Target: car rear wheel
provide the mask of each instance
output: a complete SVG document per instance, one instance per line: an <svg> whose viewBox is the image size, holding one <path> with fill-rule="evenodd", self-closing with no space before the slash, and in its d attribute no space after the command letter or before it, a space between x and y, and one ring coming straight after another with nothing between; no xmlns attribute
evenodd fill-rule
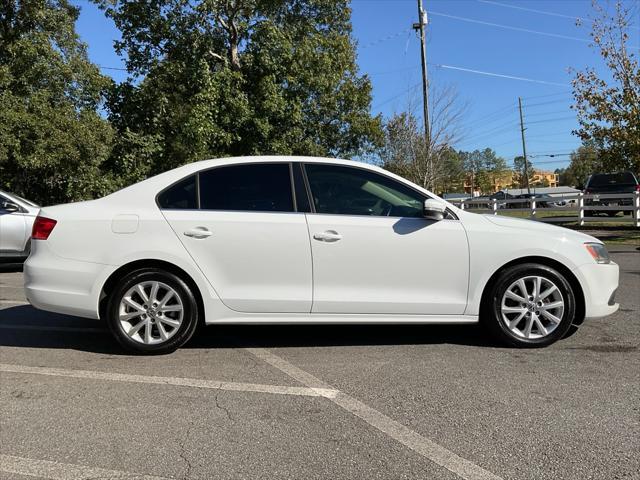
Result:
<svg viewBox="0 0 640 480"><path fill-rule="evenodd" d="M529 263L506 268L499 276L485 300L483 319L492 331L502 342L512 346L523 347L540 347L549 345L562 338L567 332L575 318L575 295L567 279L560 273L554 269L545 265Z"/></svg>
<svg viewBox="0 0 640 480"><path fill-rule="evenodd" d="M198 322L198 310L196 300L189 286L179 277L173 274L159 269L149 268L132 272L121 279L110 296L106 312L106 320L110 330L120 344L127 350L137 353L154 354L169 353L186 343L194 333Z"/></svg>

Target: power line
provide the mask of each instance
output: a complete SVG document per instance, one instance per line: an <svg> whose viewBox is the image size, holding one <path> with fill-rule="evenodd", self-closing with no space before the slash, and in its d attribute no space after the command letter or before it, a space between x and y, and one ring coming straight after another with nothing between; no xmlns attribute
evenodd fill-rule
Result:
<svg viewBox="0 0 640 480"><path fill-rule="evenodd" d="M478 2L488 4L525 11L547 15L552 16L571 19L576 20L583 20L582 18L558 13L540 10L518 6L517 5L505 4L499 2L487 0L477 0Z"/></svg>
<svg viewBox="0 0 640 480"><path fill-rule="evenodd" d="M534 107L541 106L545 105L558 104L559 101L562 101L559 99L557 99L555 100L543 102L539 102L530 104L527 104L527 107Z"/></svg>
<svg viewBox="0 0 640 480"><path fill-rule="evenodd" d="M478 70L461 67L454 66L441 64L434 64L434 66L446 69L461 71L478 74L489 76L509 79L536 83L550 85L562 86L564 87L569 85L559 83L542 80L533 79L529 78L503 74Z"/></svg>
<svg viewBox="0 0 640 480"><path fill-rule="evenodd" d="M518 27L490 22L464 17L438 12L428 11L429 14L449 18L472 23L501 28L516 31L563 39L582 42L587 44L591 43L591 40L584 38L575 37L564 35Z"/></svg>
<svg viewBox="0 0 640 480"><path fill-rule="evenodd" d="M409 67L405 67L397 69L378 72L366 72L366 74L370 76L383 75L402 72L405 71L409 71L416 70L421 67L419 66L413 66Z"/></svg>
<svg viewBox="0 0 640 480"><path fill-rule="evenodd" d="M567 91L548 94L532 96L528 96L522 97L523 100L532 99L544 98L549 97L559 96L566 95L570 95L570 92L572 92L572 90L565 90Z"/></svg>
<svg viewBox="0 0 640 480"><path fill-rule="evenodd" d="M529 113L527 114L528 118L533 117L537 117L547 115L552 115L562 113L567 113L567 109L562 109L564 110L558 110L541 112ZM531 106L526 104L527 108Z"/></svg>
<svg viewBox="0 0 640 480"><path fill-rule="evenodd" d="M482 135L474 136L460 142L461 145L466 145L494 137L499 134L505 133L511 131L515 131L516 123L514 122L508 126L494 131L486 132Z"/></svg>
<svg viewBox="0 0 640 480"><path fill-rule="evenodd" d="M506 4L494 1L488 0L477 0L478 2L488 4L494 5L502 7L516 9L524 11L557 17L571 19L575 21L586 21L587 19L580 17L542 10L535 9L514 5L510 4ZM639 29L640 27L630 25L630 28ZM609 26L613 24L608 23Z"/></svg>
<svg viewBox="0 0 640 480"><path fill-rule="evenodd" d="M383 101L376 104L371 107L372 109L376 109L400 97L421 86L421 82L411 86L405 90L393 96L388 98Z"/></svg>
<svg viewBox="0 0 640 480"><path fill-rule="evenodd" d="M409 28L408 29L404 29L398 32L391 34L385 36L367 43L359 47L359 49L365 49L383 42L395 39L411 31L413 29Z"/></svg>
<svg viewBox="0 0 640 480"><path fill-rule="evenodd" d="M576 120L576 116L568 116L566 117L560 117L548 119L538 120L531 122L527 122L527 125L529 125L541 123L547 123L551 122L567 120L571 119Z"/></svg>
<svg viewBox="0 0 640 480"><path fill-rule="evenodd" d="M556 86L561 86L565 87L570 85L550 81L530 78L487 71L467 68L467 67L454 66L429 62L427 64L434 67L465 72L494 77L542 84ZM398 69L379 72L369 73L369 75L381 75L413 70L417 70L420 66L414 66L410 67L405 67ZM563 92L558 94L545 95L539 97L544 97L554 95L564 95L567 93ZM536 97L523 97L523 99L530 98L538 98Z"/></svg>
<svg viewBox="0 0 640 480"><path fill-rule="evenodd" d="M486 125L499 121L503 120L505 118L503 114L504 112L505 116L509 110L515 110L515 105L511 104L507 106L491 112L485 115L468 121L462 124L462 126L469 126L473 123L477 123L483 120L483 124Z"/></svg>

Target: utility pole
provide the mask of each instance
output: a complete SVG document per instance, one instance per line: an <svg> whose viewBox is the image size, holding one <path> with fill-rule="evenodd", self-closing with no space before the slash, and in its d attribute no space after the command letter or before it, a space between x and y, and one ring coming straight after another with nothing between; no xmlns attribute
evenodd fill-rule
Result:
<svg viewBox="0 0 640 480"><path fill-rule="evenodd" d="M433 162L430 153L430 147L431 137L429 115L428 82L428 74L426 56L426 40L425 29L428 22L427 14L423 7L422 0L418 0L418 22L413 24L413 29L419 31L421 46L422 87L423 91L423 114L426 146L429 164L430 180L429 188L434 188L431 184L433 177Z"/></svg>
<svg viewBox="0 0 640 480"><path fill-rule="evenodd" d="M528 163L526 151L525 136L525 130L523 121L522 104L521 97L518 97L519 110L520 118L521 136L522 140L522 146L524 162L524 172L527 190L529 197L531 193L529 182Z"/></svg>

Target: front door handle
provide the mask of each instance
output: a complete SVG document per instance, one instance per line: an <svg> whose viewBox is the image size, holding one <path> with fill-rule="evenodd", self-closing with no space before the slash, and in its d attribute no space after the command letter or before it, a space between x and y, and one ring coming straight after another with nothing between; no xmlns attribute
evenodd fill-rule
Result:
<svg viewBox="0 0 640 480"><path fill-rule="evenodd" d="M200 227L195 227L195 228L184 231L184 235L190 237L198 239L201 239L206 238L212 235L212 232L205 227L199 226Z"/></svg>
<svg viewBox="0 0 640 480"><path fill-rule="evenodd" d="M321 233L315 233L313 236L314 239L325 242L329 243L336 242L342 239L342 235L337 232L333 230L328 230Z"/></svg>

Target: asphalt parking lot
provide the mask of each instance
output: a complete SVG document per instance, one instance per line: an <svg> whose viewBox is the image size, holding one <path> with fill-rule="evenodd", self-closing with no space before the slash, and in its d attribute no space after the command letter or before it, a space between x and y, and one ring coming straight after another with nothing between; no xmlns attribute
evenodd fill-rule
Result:
<svg viewBox="0 0 640 480"><path fill-rule="evenodd" d="M375 478L468 479L640 479L640 251L634 247L611 247L613 259L621 265L620 311L610 317L585 323L578 331L547 349L523 350L500 348L477 327L391 326L237 326L207 327L188 346L168 356L142 357L124 355L99 322L37 311L25 304L20 271L0 270L0 478L92 479L97 478L142 479L172 478L189 479L284 478L371 479Z"/></svg>

